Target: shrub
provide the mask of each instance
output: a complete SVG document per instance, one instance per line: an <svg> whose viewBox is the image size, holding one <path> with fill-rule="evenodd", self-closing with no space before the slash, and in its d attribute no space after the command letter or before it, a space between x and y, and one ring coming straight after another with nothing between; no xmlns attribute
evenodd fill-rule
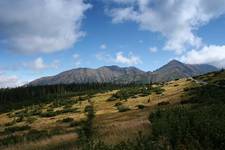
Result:
<svg viewBox="0 0 225 150"><path fill-rule="evenodd" d="M51 111L47 112L43 112L39 115L42 117L53 117L57 115L57 112Z"/></svg>
<svg viewBox="0 0 225 150"><path fill-rule="evenodd" d="M142 104L140 104L136 106L138 109L144 109L146 107Z"/></svg>
<svg viewBox="0 0 225 150"><path fill-rule="evenodd" d="M141 97L144 97L149 95L150 94L143 93L138 95Z"/></svg>
<svg viewBox="0 0 225 150"><path fill-rule="evenodd" d="M69 118L63 118L65 119L61 120L61 122L66 123L74 121L74 120L75 119L71 118L67 117Z"/></svg>
<svg viewBox="0 0 225 150"><path fill-rule="evenodd" d="M168 146L169 144L173 149L177 149L181 144L188 149L224 149L225 143L224 144L225 138L225 132L224 127L225 119L225 115L224 111L225 105L210 105L203 107L200 105L198 106L187 107L185 106L180 106L164 109L159 110L151 114L149 118L152 124L153 135L156 139L161 137L165 137L168 141Z"/></svg>
<svg viewBox="0 0 225 150"><path fill-rule="evenodd" d="M4 132L5 131L7 133L11 133L19 131L29 130L31 127L27 125L23 126L16 126L5 128Z"/></svg>
<svg viewBox="0 0 225 150"><path fill-rule="evenodd" d="M84 112L89 112L93 111L93 107L91 105L87 105L84 110Z"/></svg>
<svg viewBox="0 0 225 150"><path fill-rule="evenodd" d="M56 111L57 114L70 113L80 112L76 110L78 109L76 108L63 108L65 109Z"/></svg>
<svg viewBox="0 0 225 150"><path fill-rule="evenodd" d="M34 117L28 117L26 121L29 123L32 123L38 119Z"/></svg>
<svg viewBox="0 0 225 150"><path fill-rule="evenodd" d="M158 106L169 105L170 103L171 102L167 102L163 101L163 102L158 103Z"/></svg>
<svg viewBox="0 0 225 150"><path fill-rule="evenodd" d="M86 96L79 96L78 99L78 101L84 101L88 99L90 97Z"/></svg>
<svg viewBox="0 0 225 150"><path fill-rule="evenodd" d="M193 79L190 78L186 79L186 81L193 81L191 80Z"/></svg>
<svg viewBox="0 0 225 150"><path fill-rule="evenodd" d="M53 108L49 108L48 107L47 112L51 112L55 110Z"/></svg>
<svg viewBox="0 0 225 150"><path fill-rule="evenodd" d="M20 116L16 118L16 122L22 122L24 120L24 116Z"/></svg>
<svg viewBox="0 0 225 150"><path fill-rule="evenodd" d="M156 93L157 94L161 94L166 90L164 89L163 89L159 86L152 88L151 91Z"/></svg>
<svg viewBox="0 0 225 150"><path fill-rule="evenodd" d="M64 109L68 109L72 108L73 105L72 104L68 104L63 107Z"/></svg>
<svg viewBox="0 0 225 150"><path fill-rule="evenodd" d="M114 106L117 106L115 107L122 105L122 102L117 102L117 104L116 102Z"/></svg>
<svg viewBox="0 0 225 150"><path fill-rule="evenodd" d="M79 125L79 123L75 121L71 121L73 122L70 122L70 127L74 127Z"/></svg>
<svg viewBox="0 0 225 150"><path fill-rule="evenodd" d="M138 96L134 95L136 96L132 96L131 98L138 98Z"/></svg>
<svg viewBox="0 0 225 150"><path fill-rule="evenodd" d="M117 106L118 111L121 112L125 112L131 109L127 106L123 105L118 105L120 106Z"/></svg>
<svg viewBox="0 0 225 150"><path fill-rule="evenodd" d="M113 101L117 100L117 98L112 96L112 98L111 96L108 100L107 98L107 101Z"/></svg>

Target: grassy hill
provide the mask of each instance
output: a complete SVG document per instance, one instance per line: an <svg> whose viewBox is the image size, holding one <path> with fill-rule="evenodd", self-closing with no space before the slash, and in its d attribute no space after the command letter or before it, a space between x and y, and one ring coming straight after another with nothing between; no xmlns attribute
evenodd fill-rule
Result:
<svg viewBox="0 0 225 150"><path fill-rule="evenodd" d="M154 85L135 85L115 88L110 88L106 90L100 90L96 89L91 95L86 92L72 93L60 98L54 97L52 99L18 107L10 107L9 111L0 113L0 149L11 150L28 150L33 149L37 150L74 149L112 150L153 149L223 149L225 145L225 111L224 113L225 105L225 72L221 71L191 78L187 78Z"/></svg>

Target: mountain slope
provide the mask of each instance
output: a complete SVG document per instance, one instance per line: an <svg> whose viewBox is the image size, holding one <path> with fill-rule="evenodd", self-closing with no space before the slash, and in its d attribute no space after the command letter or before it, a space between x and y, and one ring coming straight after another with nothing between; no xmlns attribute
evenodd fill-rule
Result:
<svg viewBox="0 0 225 150"><path fill-rule="evenodd" d="M100 82L98 83L107 82L114 82L121 83L121 82L125 83L134 82L140 80L137 76L141 76L141 77L145 75L145 72L134 67L127 67L123 68L116 66L105 66L97 69L81 68L71 70L63 72L55 76L41 78L34 81L29 84L32 85L43 85L62 84L81 83L89 83ZM126 80L122 79L126 78Z"/></svg>
<svg viewBox="0 0 225 150"><path fill-rule="evenodd" d="M82 68L74 69L67 71L61 73L55 76L45 77L35 80L28 84L33 86L40 85L47 85L60 84L83 83L97 83L95 82L104 83L111 83L109 82L118 83L129 83L133 82L140 83L148 83L150 80L154 82L160 82L172 80L174 79L188 77L203 74L214 71L219 70L215 67L210 65L195 65L185 64L175 60L172 60L167 64L163 66L157 70L153 72L145 72L137 68L133 67L128 67L108 66L104 66L97 69Z"/></svg>
<svg viewBox="0 0 225 150"><path fill-rule="evenodd" d="M204 74L210 72L216 71L218 70L216 67L209 65L206 64L196 65L185 64L180 62L176 60L172 60L167 64L158 69L159 70L154 71L154 76L156 76L154 81L159 82L172 80L180 78L194 76Z"/></svg>

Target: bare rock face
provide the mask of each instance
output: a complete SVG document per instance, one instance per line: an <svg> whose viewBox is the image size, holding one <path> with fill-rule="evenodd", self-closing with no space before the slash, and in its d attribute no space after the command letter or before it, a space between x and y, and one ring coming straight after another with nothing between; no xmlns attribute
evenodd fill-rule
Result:
<svg viewBox="0 0 225 150"><path fill-rule="evenodd" d="M45 85L63 84L82 83L122 83L122 84L135 82L136 83L148 83L150 80L154 82L162 82L180 78L193 76L203 74L219 70L215 67L207 64L197 65L184 64L176 60L172 60L172 61L153 72L145 72L135 67L128 67L108 66L104 66L96 69L84 68L79 68L66 71L54 76L40 78L29 83L28 85L32 86Z"/></svg>

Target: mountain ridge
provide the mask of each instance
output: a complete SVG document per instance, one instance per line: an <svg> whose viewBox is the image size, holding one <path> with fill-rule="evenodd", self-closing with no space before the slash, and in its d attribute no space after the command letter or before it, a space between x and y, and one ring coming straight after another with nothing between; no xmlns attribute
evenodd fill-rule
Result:
<svg viewBox="0 0 225 150"><path fill-rule="evenodd" d="M128 67L120 67L115 65L109 66L103 66L96 69L88 68L77 68L65 71L58 74L54 76L43 77L35 80L29 83L28 86L48 85L61 84L84 83L129 83L133 82L138 83L144 83L153 82L163 82L179 78L189 77L204 74L210 72L216 71L219 69L211 65L205 64L195 64L197 65L187 64L183 63L176 60L171 60L171 61L159 68L152 72L150 71L144 71L138 68L132 66Z"/></svg>

